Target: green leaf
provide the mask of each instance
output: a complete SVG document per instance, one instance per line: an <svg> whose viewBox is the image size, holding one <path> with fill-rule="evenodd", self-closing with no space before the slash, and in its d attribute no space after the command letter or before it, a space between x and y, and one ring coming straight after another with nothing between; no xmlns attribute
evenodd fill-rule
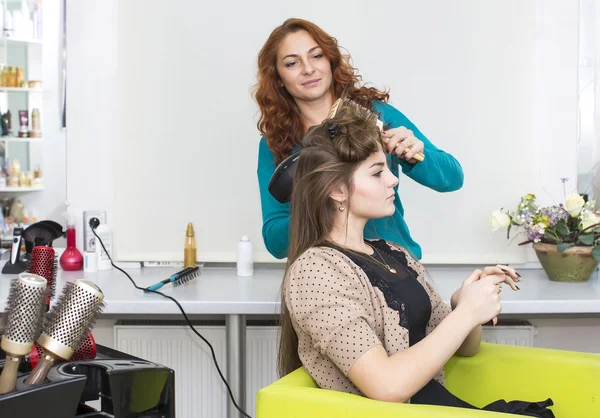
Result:
<svg viewBox="0 0 600 418"><path fill-rule="evenodd" d="M595 259L600 262L600 245L596 245L592 251L592 254Z"/></svg>
<svg viewBox="0 0 600 418"><path fill-rule="evenodd" d="M559 235L562 236L566 236L569 232L569 231L564 221L560 221L556 224L555 228Z"/></svg>
<svg viewBox="0 0 600 418"><path fill-rule="evenodd" d="M574 244L572 243L560 243L562 244L558 244L557 248L560 253L564 252L565 251L569 248L574 246Z"/></svg>
<svg viewBox="0 0 600 418"><path fill-rule="evenodd" d="M556 237L556 236L549 233L550 232L545 232L544 237L544 239L548 240L556 244L558 244L560 241L560 239Z"/></svg>
<svg viewBox="0 0 600 418"><path fill-rule="evenodd" d="M594 234L583 234L578 236L578 241L583 244L586 245L593 245L595 239Z"/></svg>

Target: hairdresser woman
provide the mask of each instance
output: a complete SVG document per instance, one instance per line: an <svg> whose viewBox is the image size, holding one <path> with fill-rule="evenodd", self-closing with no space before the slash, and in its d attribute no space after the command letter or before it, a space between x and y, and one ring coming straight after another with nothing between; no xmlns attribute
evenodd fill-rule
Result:
<svg viewBox="0 0 600 418"><path fill-rule="evenodd" d="M269 181L278 164L298 148L307 129L311 126L320 124L326 117L335 100L346 90L347 97L379 114L380 118L390 128L382 134L387 145L388 163L394 175L398 177L398 165L404 174L421 184L439 192L448 192L460 189L463 183L463 171L457 159L434 146L407 117L388 103L389 94L373 88L362 87L350 63L350 57L342 56L337 41L313 23L299 19L289 19L273 31L259 53L257 83L255 87L255 97L260 109L259 129L263 136L260 142L257 172L261 197L263 224L262 233L267 250L277 258L286 258L288 249L290 212L289 203L279 203L268 191ZM421 247L412 238L404 218L404 210L396 186L395 211L391 217L370 220L365 227L365 238L379 238L399 244L408 250L415 259L420 259L422 255ZM423 152L425 156L424 162L417 162L413 157L419 152Z"/></svg>

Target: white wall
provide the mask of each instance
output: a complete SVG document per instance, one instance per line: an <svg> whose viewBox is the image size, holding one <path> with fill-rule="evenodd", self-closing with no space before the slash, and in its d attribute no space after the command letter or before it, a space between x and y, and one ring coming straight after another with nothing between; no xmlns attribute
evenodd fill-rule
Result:
<svg viewBox="0 0 600 418"><path fill-rule="evenodd" d="M536 41L535 72L535 104L534 135L536 146L536 150L532 160L539 172L540 183L538 189L534 191L543 202L549 203L563 201L563 185L560 178L568 178L567 193L576 190L577 180L577 120L578 76L579 0L538 0L538 23Z"/></svg>
<svg viewBox="0 0 600 418"><path fill-rule="evenodd" d="M70 204L70 208L77 217L77 247L83 249L82 211L96 209L106 210L109 225L113 214L113 141L116 136L116 62L118 31L117 0L82 1L76 0L67 0L67 41L69 58L67 62L68 83L67 88L68 107L67 116L68 137L67 148L67 194Z"/></svg>
<svg viewBox="0 0 600 418"><path fill-rule="evenodd" d="M68 0L68 46L71 59L68 64L69 78L68 93L70 106L68 114L69 132L67 170L72 173L67 180L67 195L72 208L79 217L85 209L105 209L108 213L110 223L115 210L113 187L115 181L112 164L114 141L117 136L115 115L118 23L117 0L80 2ZM533 136L535 152L531 157L532 168L539 173L539 185L533 189L543 203L556 202L562 200L563 188L560 178L569 178L568 188L574 189L577 176L576 152L577 78L578 0L547 0L536 2L538 18L534 63L535 75ZM497 171L500 177L504 171L524 168L513 167L510 161L495 161L492 154L480 156L489 161L489 168ZM500 233L489 238L508 244ZM535 262L535 257L530 250L528 259ZM93 149L93 157L89 157L89 146ZM511 204L499 201L498 206ZM81 232L77 240L81 244ZM515 148L514 153L523 151ZM161 225L154 225L159 231Z"/></svg>

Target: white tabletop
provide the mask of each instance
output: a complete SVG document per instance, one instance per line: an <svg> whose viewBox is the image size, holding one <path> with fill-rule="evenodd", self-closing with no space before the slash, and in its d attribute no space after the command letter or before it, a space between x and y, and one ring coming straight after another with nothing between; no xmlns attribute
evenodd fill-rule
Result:
<svg viewBox="0 0 600 418"><path fill-rule="evenodd" d="M238 277L234 268L204 268L196 279L177 288L167 284L160 290L166 294L175 297L189 314L251 314L275 315L279 314L279 294L283 272L283 268L257 268L253 277ZM600 314L600 283L598 271L586 283L552 283L541 269L528 269L520 271L523 280L519 283L520 291L513 292L507 286L502 293L503 314L560 314L564 315L583 314ZM66 281L85 279L94 282L104 291L106 306L103 314L112 316L138 314L155 315L180 313L174 303L156 294L147 294L134 288L128 279L117 269L95 273L65 272L61 270L57 282L57 295ZM437 290L446 302L473 269L464 267L430 267L428 271ZM174 268L145 268L126 270L139 286L147 287L165 278L178 270ZM11 275L0 275L0 310L5 309L2 301L7 297Z"/></svg>

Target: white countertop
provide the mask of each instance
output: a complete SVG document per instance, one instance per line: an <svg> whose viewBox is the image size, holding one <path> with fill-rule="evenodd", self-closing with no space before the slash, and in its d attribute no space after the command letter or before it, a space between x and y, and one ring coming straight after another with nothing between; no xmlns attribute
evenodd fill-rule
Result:
<svg viewBox="0 0 600 418"><path fill-rule="evenodd" d="M160 291L178 300L188 314L251 314L275 315L279 314L279 293L283 272L283 268L257 268L253 277L238 277L234 268L213 268L201 268L201 273L196 279L177 288L167 284ZM561 314L565 315L584 314L600 314L600 279L597 271L586 283L552 283L541 269L521 269L522 280L519 284L521 291L513 292L507 286L502 293L503 314ZM155 294L147 294L134 288L128 279L117 269L94 273L60 271L57 283L57 295L65 282L84 278L94 282L104 291L106 306L103 314L112 316L138 314L175 314L180 312L173 302ZM446 302L473 269L464 267L430 267L428 270L436 288ZM145 268L126 270L139 286L146 287L166 278L178 270L174 268ZM0 310L5 309L2 301L6 299L12 276L0 274Z"/></svg>

